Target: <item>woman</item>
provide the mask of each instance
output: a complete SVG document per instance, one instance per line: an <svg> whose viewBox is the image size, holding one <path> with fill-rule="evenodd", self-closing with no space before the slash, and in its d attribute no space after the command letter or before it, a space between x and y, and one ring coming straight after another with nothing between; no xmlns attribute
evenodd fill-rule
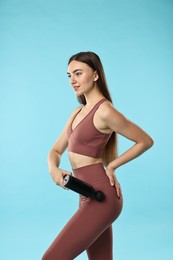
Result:
<svg viewBox="0 0 173 260"><path fill-rule="evenodd" d="M108 89L102 64L98 55L92 52L82 52L74 55L70 58L68 65L68 74L70 82L79 101L82 105L73 111L63 131L57 140L50 152L48 158L49 171L55 183L63 188L63 179L65 175L71 175L71 172L59 168L61 155L68 148L69 157L73 170L74 175L78 178L92 185L95 189L103 191L106 197L103 202L97 202L96 200L80 195L80 206L78 210L66 225L45 253L42 260L72 260L86 249L89 260L109 260L113 259L112 250L112 224L119 215L122 209L123 200L120 186L114 173L117 168L142 154L153 145L153 141L149 135L114 108L112 102ZM135 142L133 146L118 157L116 155L116 135L117 133Z"/></svg>

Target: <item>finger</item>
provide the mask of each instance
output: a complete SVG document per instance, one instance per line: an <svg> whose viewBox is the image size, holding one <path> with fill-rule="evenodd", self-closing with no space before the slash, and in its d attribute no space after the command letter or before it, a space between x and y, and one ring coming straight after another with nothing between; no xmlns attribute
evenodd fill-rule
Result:
<svg viewBox="0 0 173 260"><path fill-rule="evenodd" d="M68 171L64 171L62 172L63 176L68 175L70 175L71 177L72 173Z"/></svg>
<svg viewBox="0 0 173 260"><path fill-rule="evenodd" d="M63 175L63 171L61 177L60 175L58 181L58 185L64 189L65 189L64 184L64 176L66 175Z"/></svg>
<svg viewBox="0 0 173 260"><path fill-rule="evenodd" d="M115 181L113 176L109 176L111 186L115 186Z"/></svg>
<svg viewBox="0 0 173 260"><path fill-rule="evenodd" d="M60 186L64 188L63 182L64 184L64 178L60 178Z"/></svg>
<svg viewBox="0 0 173 260"><path fill-rule="evenodd" d="M121 194L119 182L118 184L117 182L116 187L117 196L120 198Z"/></svg>
<svg viewBox="0 0 173 260"><path fill-rule="evenodd" d="M122 196L122 192L120 184L119 185L119 195L120 199Z"/></svg>
<svg viewBox="0 0 173 260"><path fill-rule="evenodd" d="M121 186L119 186L120 188L120 195L122 198L122 193Z"/></svg>
<svg viewBox="0 0 173 260"><path fill-rule="evenodd" d="M71 172L63 171L62 174L63 172L63 176L60 180L61 185L60 185L63 189L68 190L70 189L66 187L64 185L64 179L65 175L67 175L71 176L73 174Z"/></svg>
<svg viewBox="0 0 173 260"><path fill-rule="evenodd" d="M118 198L120 198L120 194L119 189L120 188L116 187L116 190Z"/></svg>
<svg viewBox="0 0 173 260"><path fill-rule="evenodd" d="M68 190L68 188L64 186L63 182L60 186L65 190Z"/></svg>

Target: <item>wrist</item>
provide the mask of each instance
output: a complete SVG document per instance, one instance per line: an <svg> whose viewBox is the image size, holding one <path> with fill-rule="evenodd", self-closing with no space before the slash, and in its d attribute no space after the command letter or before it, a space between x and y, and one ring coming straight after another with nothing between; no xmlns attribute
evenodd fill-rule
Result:
<svg viewBox="0 0 173 260"><path fill-rule="evenodd" d="M59 168L55 165L50 165L49 168L49 172L52 176L52 172L53 173Z"/></svg>
<svg viewBox="0 0 173 260"><path fill-rule="evenodd" d="M107 168L114 171L117 169L116 161L114 161L116 160L112 161L108 164Z"/></svg>
<svg viewBox="0 0 173 260"><path fill-rule="evenodd" d="M111 161L107 166L107 169L111 171L114 171L115 169L115 168L112 163Z"/></svg>

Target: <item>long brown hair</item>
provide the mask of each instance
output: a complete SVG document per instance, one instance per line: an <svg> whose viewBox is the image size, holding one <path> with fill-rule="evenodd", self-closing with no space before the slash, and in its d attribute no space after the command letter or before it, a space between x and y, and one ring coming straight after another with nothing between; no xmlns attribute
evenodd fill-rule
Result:
<svg viewBox="0 0 173 260"><path fill-rule="evenodd" d="M106 99L110 101L112 104L112 99L109 91L102 63L98 55L92 52L79 52L71 57L68 62L68 66L73 60L85 63L95 71L97 71L98 77L97 84L100 91ZM105 165L107 165L113 160L117 157L117 134L114 132L113 132L106 146L105 151L103 157L103 161ZM78 101L82 104L84 105L86 104L86 100L84 95L82 95L78 97Z"/></svg>

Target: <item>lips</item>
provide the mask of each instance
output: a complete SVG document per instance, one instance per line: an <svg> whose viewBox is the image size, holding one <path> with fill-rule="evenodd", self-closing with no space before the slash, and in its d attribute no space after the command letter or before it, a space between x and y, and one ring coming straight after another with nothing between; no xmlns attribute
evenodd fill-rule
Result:
<svg viewBox="0 0 173 260"><path fill-rule="evenodd" d="M77 91L78 90L80 86L73 86L74 91Z"/></svg>

